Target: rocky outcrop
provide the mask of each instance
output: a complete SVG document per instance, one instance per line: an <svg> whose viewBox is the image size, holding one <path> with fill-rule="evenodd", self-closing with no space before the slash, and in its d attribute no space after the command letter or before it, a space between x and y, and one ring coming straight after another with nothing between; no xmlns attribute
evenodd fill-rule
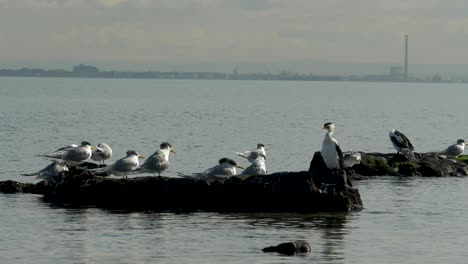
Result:
<svg viewBox="0 0 468 264"><path fill-rule="evenodd" d="M47 187L44 181L42 181L36 184L28 183L23 183L15 181L9 180L6 181L0 181L0 192L5 193L27 193L42 194L46 191L45 190Z"/></svg>
<svg viewBox="0 0 468 264"><path fill-rule="evenodd" d="M457 176L468 176L468 167L463 156L457 159L449 159L437 153L415 153L412 155L404 155L393 153L383 154L385 153L361 153L361 162L346 170L348 177L355 179L359 179L365 176L411 176L434 177ZM309 171L317 168L317 164L312 161ZM315 155L320 155L318 151Z"/></svg>
<svg viewBox="0 0 468 264"><path fill-rule="evenodd" d="M342 176L331 171L328 176L305 172L283 172L260 176L217 178L204 179L196 178L140 177L122 179L96 176L92 173L78 169L72 169L56 178L56 182L50 182L43 188L38 188L44 196L44 201L60 206L94 206L104 208L136 210L171 211L206 211L229 212L305 212L361 210L363 206L358 190L343 184ZM8 192L30 192L35 185L4 182L5 186L13 186L2 189Z"/></svg>
<svg viewBox="0 0 468 264"><path fill-rule="evenodd" d="M309 253L311 252L311 248L309 243L304 240L297 240L293 242L290 242L282 243L276 246L272 246L268 247L262 249L263 252L274 252L285 255L291 255L305 253Z"/></svg>

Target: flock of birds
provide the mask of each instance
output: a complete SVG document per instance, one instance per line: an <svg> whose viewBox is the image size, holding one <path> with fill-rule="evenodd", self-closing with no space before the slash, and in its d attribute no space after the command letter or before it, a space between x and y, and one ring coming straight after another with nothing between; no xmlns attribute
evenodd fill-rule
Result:
<svg viewBox="0 0 468 264"><path fill-rule="evenodd" d="M324 124L323 129L327 130L322 146L322 151L321 153L325 163L329 169L343 169L354 165L360 163L361 157L360 152L353 152L343 153L337 141L333 136L335 127L333 123L329 122ZM412 155L415 147L405 135L396 129L392 129L389 134L390 139L394 148L396 149L398 154L408 154ZM462 139L458 139L456 144L451 145L439 153L446 158L455 158L459 156L463 153L465 146L465 141Z"/></svg>
<svg viewBox="0 0 468 264"><path fill-rule="evenodd" d="M35 176L46 180L50 180L61 172L68 171L68 167L78 166L91 159L103 165L106 160L112 157L112 149L106 143L100 143L97 147L93 146L88 141L83 141L80 146L74 144L63 147L51 153L37 155L54 160L50 164L38 172L22 175L27 176ZM132 150L126 151L126 156L107 166L88 170L95 172L104 172L110 175L122 176L126 178L129 174L150 173L159 176L170 167L169 159L170 153L177 154L170 143L163 142L157 150L140 165L139 159L145 159L145 157ZM236 175L238 168L243 169L240 175L264 175L267 173L266 166L266 147L262 144L258 144L256 149L242 152L234 152L235 154L248 160L252 164L246 168L239 165L233 160L229 158L221 158L216 166L210 168L200 173L196 173L192 175L179 174L179 176L186 177L214 177L218 176L227 177ZM361 153L352 151L343 153L337 141L333 136L335 125L330 122L324 124L323 129L327 131L323 140L321 154L326 165L330 169L336 169L340 170L353 166L361 162ZM390 139L397 153L406 154L413 154L414 147L408 138L402 133L395 129L392 129L389 134ZM439 153L451 158L457 157L463 153L465 146L465 140L459 139L456 144L452 145Z"/></svg>
<svg viewBox="0 0 468 264"><path fill-rule="evenodd" d="M112 149L106 143L100 143L97 147L93 146L87 141L84 141L79 145L74 144L60 148L53 152L48 154L39 154L38 156L49 158L54 160L43 169L34 173L22 174L24 176L36 176L47 181L53 180L60 173L69 170L69 167L78 166L91 159L103 165L106 159L112 158ZM158 149L150 156L146 158L133 150L127 150L126 156L107 166L87 170L94 172L103 172L109 175L123 176L125 179L130 174L152 173L155 176L159 176L170 167L169 159L170 153L177 154L170 143L163 142ZM187 175L179 174L179 176L188 177L198 177L231 176L237 174L237 168L243 169L241 175L264 175L267 173L266 168L266 147L262 144L258 144L256 149L242 152L234 152L239 156L247 159L252 164L246 168L239 165L233 160L229 158L224 158L220 159L217 165L202 172L191 175ZM139 159L147 159L141 165Z"/></svg>

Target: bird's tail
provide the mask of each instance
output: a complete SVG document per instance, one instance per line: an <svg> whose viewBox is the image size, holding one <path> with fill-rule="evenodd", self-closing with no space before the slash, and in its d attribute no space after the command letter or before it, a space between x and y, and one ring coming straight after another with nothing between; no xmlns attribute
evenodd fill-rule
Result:
<svg viewBox="0 0 468 264"><path fill-rule="evenodd" d="M50 158L54 159L58 159L58 157L56 156L51 155L47 154L39 154L35 156Z"/></svg>
<svg viewBox="0 0 468 264"><path fill-rule="evenodd" d="M106 171L104 169L107 167L99 167L101 168L86 169L86 171L95 172L102 172Z"/></svg>
<svg viewBox="0 0 468 264"><path fill-rule="evenodd" d="M26 174L20 174L23 176L35 176L39 174L37 173L30 173Z"/></svg>

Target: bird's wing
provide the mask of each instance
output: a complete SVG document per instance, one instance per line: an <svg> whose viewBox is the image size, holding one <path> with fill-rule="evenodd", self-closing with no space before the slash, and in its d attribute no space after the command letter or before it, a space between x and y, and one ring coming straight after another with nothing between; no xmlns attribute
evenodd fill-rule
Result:
<svg viewBox="0 0 468 264"><path fill-rule="evenodd" d="M67 149L63 156L63 159L73 161L80 161L85 160L89 158L89 154L86 149L87 148L81 147L78 147L74 148Z"/></svg>
<svg viewBox="0 0 468 264"><path fill-rule="evenodd" d="M229 175L230 173L229 168L228 170L225 166L219 165L218 165L206 170L201 174L203 174L207 176L226 175Z"/></svg>
<svg viewBox="0 0 468 264"><path fill-rule="evenodd" d="M400 148L405 148L406 146L399 141L396 137L395 135L391 135L390 138L394 145Z"/></svg>
<svg viewBox="0 0 468 264"><path fill-rule="evenodd" d="M245 151L243 152L233 152L236 154L241 157L248 159L250 155L250 151Z"/></svg>
<svg viewBox="0 0 468 264"><path fill-rule="evenodd" d="M456 145L452 145L448 147L448 148L441 152L444 154L451 155L459 155L459 153L463 152L461 151L461 147L459 145L455 144Z"/></svg>
<svg viewBox="0 0 468 264"><path fill-rule="evenodd" d="M340 168L340 169L344 169L344 158L343 153L338 143L339 142L335 142L335 145L338 156L338 160Z"/></svg>
<svg viewBox="0 0 468 264"><path fill-rule="evenodd" d="M253 164L251 165L244 170L241 174L244 175L253 175L257 174L256 171L256 164Z"/></svg>
<svg viewBox="0 0 468 264"><path fill-rule="evenodd" d="M413 145L412 144L408 138L402 133L397 130L395 130L395 135L399 136L402 140L404 142L399 142L397 138L391 137L392 142L397 146L401 148L408 148L412 150L414 149Z"/></svg>
<svg viewBox="0 0 468 264"><path fill-rule="evenodd" d="M78 147L78 145L76 144L72 144L65 146L58 149L53 152L56 152L63 151L68 149Z"/></svg>
<svg viewBox="0 0 468 264"><path fill-rule="evenodd" d="M112 166L114 171L131 171L135 169L138 166L133 159L129 158L125 157L127 158L123 158L115 162Z"/></svg>

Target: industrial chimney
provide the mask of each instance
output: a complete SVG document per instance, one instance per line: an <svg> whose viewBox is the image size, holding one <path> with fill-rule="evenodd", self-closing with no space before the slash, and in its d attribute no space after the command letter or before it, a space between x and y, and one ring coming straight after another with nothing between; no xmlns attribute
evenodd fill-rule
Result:
<svg viewBox="0 0 468 264"><path fill-rule="evenodd" d="M405 58L404 65L404 80L407 81L408 79L408 35L405 35L405 56L404 60Z"/></svg>

